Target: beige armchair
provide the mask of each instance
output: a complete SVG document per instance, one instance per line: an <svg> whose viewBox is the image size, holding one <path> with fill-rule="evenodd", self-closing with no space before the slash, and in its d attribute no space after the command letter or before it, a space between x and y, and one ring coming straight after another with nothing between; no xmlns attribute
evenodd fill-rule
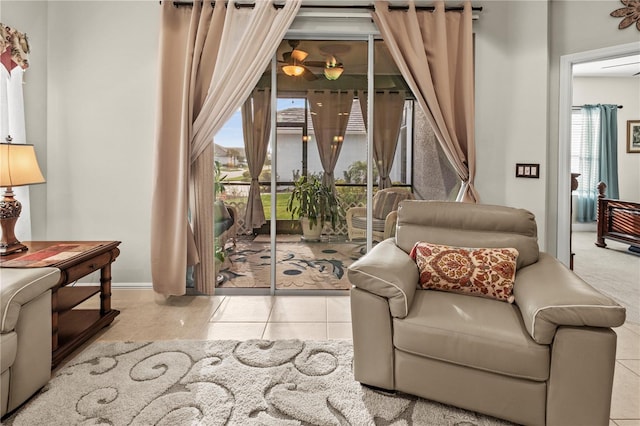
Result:
<svg viewBox="0 0 640 426"><path fill-rule="evenodd" d="M5 415L21 405L49 381L50 377L52 356L51 289L59 282L60 270L53 268L0 268L0 357L1 363L0 415Z"/></svg>
<svg viewBox="0 0 640 426"><path fill-rule="evenodd" d="M400 391L527 425L608 425L615 363L616 335L612 328L625 323L625 309L590 286L552 256L538 251L536 223L533 214L525 210L497 206L425 201L404 201L399 206L396 238L383 241L349 267L348 276L352 284L351 303L355 379L362 383L380 388ZM409 254L417 241L460 247L516 248L518 253L513 291L514 303L442 291L418 289L419 270Z"/></svg>
<svg viewBox="0 0 640 426"><path fill-rule="evenodd" d="M380 241L395 236L395 232L398 204L402 201L408 199L414 199L413 194L406 188L397 188L393 187L380 190L373 196L373 241ZM348 234L349 240L360 238L366 238L366 207L352 207L347 210L346 215L346 221L348 228Z"/></svg>

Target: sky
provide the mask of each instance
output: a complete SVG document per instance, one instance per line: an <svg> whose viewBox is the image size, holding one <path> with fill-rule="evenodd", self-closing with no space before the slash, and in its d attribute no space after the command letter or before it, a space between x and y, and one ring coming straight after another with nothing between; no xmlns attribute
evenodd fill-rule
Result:
<svg viewBox="0 0 640 426"><path fill-rule="evenodd" d="M244 147L242 127L242 118L240 109L238 109L219 131L214 137L214 143L224 147ZM277 101L277 110L281 110L293 107L304 107L304 99L279 99Z"/></svg>

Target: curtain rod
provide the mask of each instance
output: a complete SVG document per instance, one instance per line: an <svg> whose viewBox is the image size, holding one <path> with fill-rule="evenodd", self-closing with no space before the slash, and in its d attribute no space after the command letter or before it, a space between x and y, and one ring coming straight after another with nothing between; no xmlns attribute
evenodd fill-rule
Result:
<svg viewBox="0 0 640 426"><path fill-rule="evenodd" d="M355 5L351 6L345 5L301 5L300 8L325 9L354 9L375 10L374 5ZM193 5L193 1L182 1L178 0L172 2L174 7L191 6ZM235 2L234 5L236 9L245 8L251 8L255 7L255 3L241 3ZM388 9L395 11L408 11L409 7L408 5L400 6L389 5ZM435 11L435 6L416 6L416 10L421 11ZM453 6L449 7L445 7L445 11L461 11L465 8L461 6ZM472 11L481 12L483 9L482 5L478 7L472 7ZM284 4L278 4L274 3L273 5L275 9L280 9L284 7ZM210 6L215 7L216 2L212 1ZM228 2L225 2L225 7L228 7ZM162 4L162 0L158 3Z"/></svg>
<svg viewBox="0 0 640 426"><path fill-rule="evenodd" d="M587 106L587 104L583 105L574 105L573 104L572 109L579 109L585 106ZM621 109L624 107L621 105L617 105L618 110L619 109Z"/></svg>

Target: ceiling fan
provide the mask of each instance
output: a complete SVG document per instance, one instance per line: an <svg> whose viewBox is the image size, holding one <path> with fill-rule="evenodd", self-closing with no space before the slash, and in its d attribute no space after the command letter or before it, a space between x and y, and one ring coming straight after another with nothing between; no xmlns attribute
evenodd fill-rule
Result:
<svg viewBox="0 0 640 426"><path fill-rule="evenodd" d="M601 67L604 69L609 68L613 68L627 66L640 64L639 60L635 62L623 63L606 66ZM632 74L632 76L636 76L640 75L640 72L635 72L637 73Z"/></svg>
<svg viewBox="0 0 640 426"><path fill-rule="evenodd" d="M285 74L293 77L302 76L308 81L312 81L318 78L308 67L324 68L324 76L329 80L337 80L344 70L343 64L339 62L334 56L329 56L326 61L306 61L308 54L307 52L297 48L299 44L299 40L287 40L292 50L289 52L283 52L283 60L278 62L283 64L282 69Z"/></svg>

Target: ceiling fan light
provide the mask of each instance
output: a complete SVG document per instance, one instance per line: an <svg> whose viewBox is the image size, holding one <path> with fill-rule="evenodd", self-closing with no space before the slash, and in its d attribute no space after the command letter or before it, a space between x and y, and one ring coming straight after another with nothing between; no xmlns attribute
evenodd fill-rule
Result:
<svg viewBox="0 0 640 426"><path fill-rule="evenodd" d="M297 61L300 62L302 62L307 58L308 54L307 52L301 50L295 49L291 52L291 57Z"/></svg>
<svg viewBox="0 0 640 426"><path fill-rule="evenodd" d="M340 67L325 67L324 70L324 76L329 80L336 80L340 77L344 70L344 68Z"/></svg>
<svg viewBox="0 0 640 426"><path fill-rule="evenodd" d="M295 77L299 76L303 74L305 70L305 68L299 65L291 64L289 65L282 66L282 69L285 74L289 76Z"/></svg>

